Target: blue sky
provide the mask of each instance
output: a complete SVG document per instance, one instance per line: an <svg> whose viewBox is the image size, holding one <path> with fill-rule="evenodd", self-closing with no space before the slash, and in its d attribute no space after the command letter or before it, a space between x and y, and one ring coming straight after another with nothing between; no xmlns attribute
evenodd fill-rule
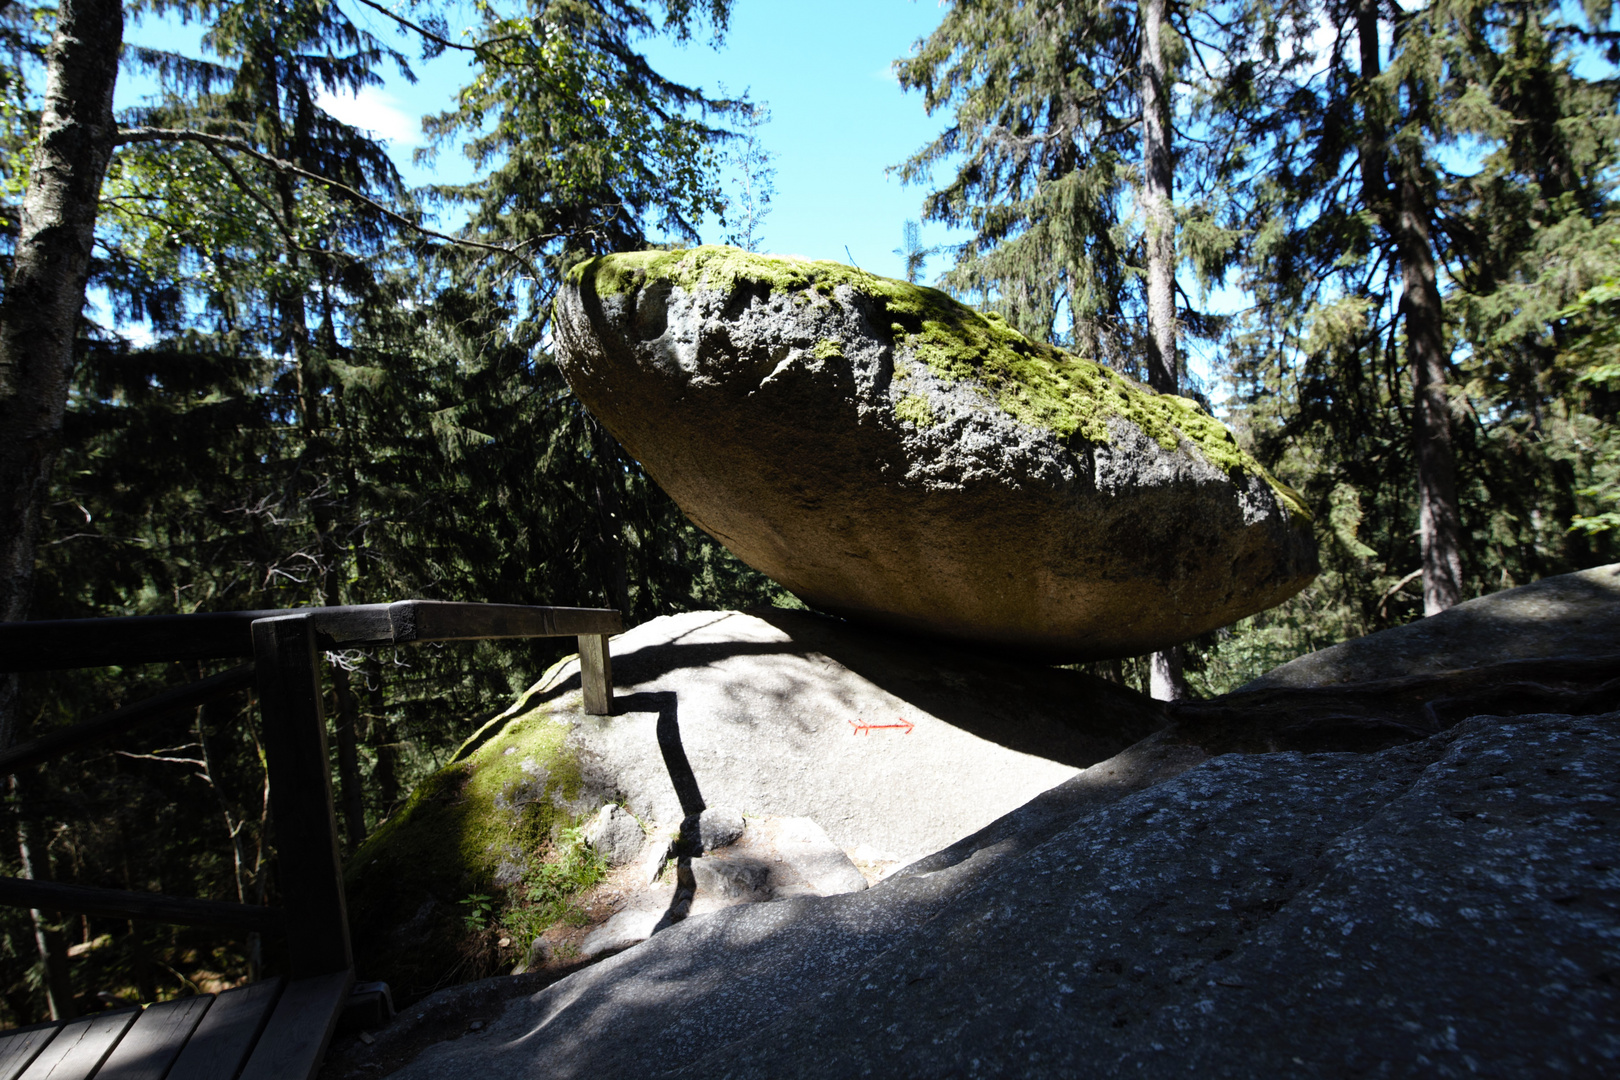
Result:
<svg viewBox="0 0 1620 1080"><path fill-rule="evenodd" d="M640 43L653 66L664 75L718 96L745 93L772 112L758 136L775 165L775 195L757 247L764 251L849 262L884 276L904 277L904 263L898 254L905 220L919 220L926 186L904 186L888 171L937 137L950 117L925 113L921 93L901 91L892 66L937 26L943 15L941 0L735 0L728 33L717 49L703 32L684 45L659 35ZM472 168L454 147L445 147L430 164L415 165L412 155L422 144L420 117L447 109L471 73L463 54L451 51L432 61L418 61L419 45L385 17L357 4L345 4L353 20L413 58L414 85L387 68L384 85L368 89L356 98L328 98L322 103L332 114L385 140L409 184L461 183L475 178ZM129 41L199 55L200 28L148 16L127 29ZM119 78L118 105L130 105L155 89L151 79L125 72ZM946 245L966 238L965 231L923 224L924 246ZM935 255L926 265L922 280L931 283L949 266L949 255ZM1194 348L1187 360L1200 379L1210 379L1210 359ZM1241 298L1224 289L1212 300L1215 308L1233 310ZM704 241L721 242L725 231L712 219L704 227ZM457 34L473 20L465 14L450 27ZM1189 274L1182 285L1197 290Z"/></svg>
<svg viewBox="0 0 1620 1080"><path fill-rule="evenodd" d="M790 3L783 0L736 0L728 34L718 50L701 34L683 46L661 36L642 43L652 65L668 77L719 95L722 84L731 95L747 91L752 99L771 108L771 121L760 130L760 141L774 157L776 194L762 230L764 251L846 261L886 276L903 276L903 263L893 250L901 246L903 221L919 218L924 188L903 186L885 172L937 136L946 118L926 115L920 94L901 92L891 65L937 25L942 13L935 0L818 0L814 3ZM419 78L415 86L387 71L387 83L354 99L325 101L328 111L385 139L411 184L471 180L470 167L452 147L444 150L430 167L413 165L412 153L421 142L419 117L447 108L469 72L461 56L451 53L433 61L412 64ZM149 17L128 27L131 42L195 53L199 29ZM389 21L356 5L345 5L355 19L414 57L415 43L395 33ZM119 105L131 104L154 89L150 81L124 73L120 78ZM941 226L924 226L923 243L933 246L953 239ZM934 257L925 273L930 279L946 267L944 257ZM723 231L710 221L703 239L718 241Z"/></svg>

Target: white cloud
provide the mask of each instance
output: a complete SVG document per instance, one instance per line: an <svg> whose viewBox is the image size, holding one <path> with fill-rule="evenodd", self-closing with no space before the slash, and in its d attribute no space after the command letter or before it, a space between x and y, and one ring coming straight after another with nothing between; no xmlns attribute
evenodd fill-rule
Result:
<svg viewBox="0 0 1620 1080"><path fill-rule="evenodd" d="M389 141L398 146L415 146L421 143L419 123L417 119L409 116L400 108L401 103L397 98L376 87L369 86L361 89L358 94L317 92L318 106L345 124L368 131L376 138Z"/></svg>

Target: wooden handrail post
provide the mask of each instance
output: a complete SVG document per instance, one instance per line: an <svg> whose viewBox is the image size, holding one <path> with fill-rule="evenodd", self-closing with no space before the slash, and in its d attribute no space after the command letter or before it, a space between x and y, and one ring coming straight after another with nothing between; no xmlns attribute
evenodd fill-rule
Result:
<svg viewBox="0 0 1620 1080"><path fill-rule="evenodd" d="M578 636L581 677L585 712L595 715L612 715L613 688L608 634L586 634Z"/></svg>
<svg viewBox="0 0 1620 1080"><path fill-rule="evenodd" d="M283 895L291 974L296 979L344 971L353 966L329 767L319 665L313 621L308 614L274 616L252 622L251 627L281 889Z"/></svg>

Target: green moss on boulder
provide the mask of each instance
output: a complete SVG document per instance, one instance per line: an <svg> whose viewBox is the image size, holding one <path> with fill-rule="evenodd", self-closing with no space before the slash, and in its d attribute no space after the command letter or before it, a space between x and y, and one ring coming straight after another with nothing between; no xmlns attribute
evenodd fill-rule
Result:
<svg viewBox="0 0 1620 1080"><path fill-rule="evenodd" d="M453 761L429 776L348 861L345 877L358 964L370 977L387 980L401 999L410 1001L450 979L458 981L495 973L492 966L510 966L511 956L491 956L487 944L467 923L469 897L489 897L491 923L536 929L522 912L528 900L524 882L542 874L546 863L567 857L565 833L596 806L586 806L579 762L565 744L568 724L552 716L552 709L566 707L570 694L539 705L528 695L483 728Z"/></svg>
<svg viewBox="0 0 1620 1080"><path fill-rule="evenodd" d="M1225 474L1248 473L1263 477L1298 521L1311 520L1301 496L1274 478L1239 446L1229 430L1190 399L1154 392L1092 360L1026 338L997 316L980 314L938 290L872 274L834 262L760 255L724 246L703 246L685 250L632 252L595 257L575 265L565 277L571 287L589 286L600 297L635 292L659 283L687 291L712 290L728 294L747 287L830 298L843 286L878 304L884 314L877 325L889 325L897 377L903 377L906 356L916 359L945 382L973 382L1003 411L1025 425L1046 430L1066 440L1074 436L1105 445L1114 439L1109 422L1116 417L1127 420L1168 451L1185 441ZM896 405L896 417L927 427L933 418L925 400L908 394ZM837 342L817 342L814 353L837 346Z"/></svg>
<svg viewBox="0 0 1620 1080"><path fill-rule="evenodd" d="M915 424L920 428L932 427L938 421L926 398L918 394L908 394L895 405L895 414L897 418Z"/></svg>

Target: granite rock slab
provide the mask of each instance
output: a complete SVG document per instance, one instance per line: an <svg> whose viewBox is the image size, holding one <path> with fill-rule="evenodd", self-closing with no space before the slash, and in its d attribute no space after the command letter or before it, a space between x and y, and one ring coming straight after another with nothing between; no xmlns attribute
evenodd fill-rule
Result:
<svg viewBox="0 0 1620 1080"><path fill-rule="evenodd" d="M939 1076L1612 1075L1620 1065L1620 714L1473 717L1436 736L1376 753L1205 754L1162 733L1084 772L970 841L858 894L736 907L662 932L641 946L507 1005L483 1038L431 1045L399 1077L764 1077Z"/></svg>

